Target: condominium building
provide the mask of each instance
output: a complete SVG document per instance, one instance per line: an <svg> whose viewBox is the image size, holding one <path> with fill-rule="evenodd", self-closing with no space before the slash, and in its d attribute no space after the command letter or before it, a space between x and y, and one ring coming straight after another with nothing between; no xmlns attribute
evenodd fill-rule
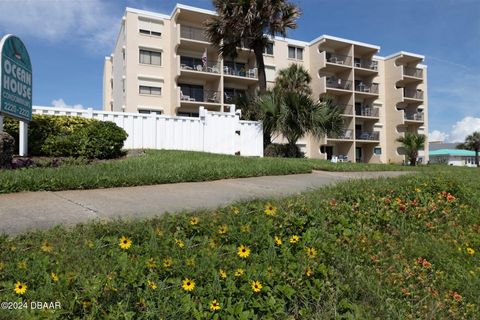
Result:
<svg viewBox="0 0 480 320"><path fill-rule="evenodd" d="M423 62L424 56L403 51L384 57L378 56L380 46L324 35L309 42L277 37L271 39L265 50L264 57L266 68L267 86L273 86L277 72L293 63L300 64L308 70L313 78L311 84L314 100L327 96L341 106L345 129L342 135L318 139L308 136L302 138L298 144L308 157L343 161L377 163L401 163L405 159L401 145L395 140L406 132L428 133L427 69ZM171 15L127 8L123 17L113 53L105 59L104 76L104 110L198 117L200 107L215 111L229 111L236 97L247 94L255 94L258 89L258 72L253 51L239 47L237 58L222 57L205 36L204 21L215 15L213 11L177 4ZM419 157L424 161L428 161L428 141Z"/></svg>

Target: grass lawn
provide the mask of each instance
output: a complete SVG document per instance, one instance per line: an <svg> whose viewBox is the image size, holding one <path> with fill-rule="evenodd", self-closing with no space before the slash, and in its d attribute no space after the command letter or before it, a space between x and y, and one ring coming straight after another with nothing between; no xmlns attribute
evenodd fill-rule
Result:
<svg viewBox="0 0 480 320"><path fill-rule="evenodd" d="M445 168L434 171L375 181L354 181L283 199L242 203L217 210L165 216L151 220L102 222L79 225L67 230L60 228L13 237L0 237L0 301L21 301L61 302L61 309L41 312L29 309L0 311L1 319L77 318L92 319L428 319L476 319L480 313L480 204L479 169Z"/></svg>
<svg viewBox="0 0 480 320"><path fill-rule="evenodd" d="M195 152L156 150L147 150L144 155L86 165L78 165L64 166L57 168L32 168L17 170L0 170L0 193L46 190L53 191L62 190L103 188L184 182L203 181L229 178L302 173L307 173L313 170L355 171L376 170L382 171L389 170L409 170L410 168L397 165L374 165L339 163L335 165L327 161L306 159L261 158L241 157Z"/></svg>

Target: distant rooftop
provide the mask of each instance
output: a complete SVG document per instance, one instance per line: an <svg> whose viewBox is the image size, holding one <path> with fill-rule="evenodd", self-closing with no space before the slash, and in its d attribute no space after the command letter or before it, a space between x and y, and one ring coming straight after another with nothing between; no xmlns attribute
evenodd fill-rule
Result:
<svg viewBox="0 0 480 320"><path fill-rule="evenodd" d="M454 156L475 156L475 151L456 149L441 149L439 150L431 151L429 152L429 156L447 156L445 155Z"/></svg>

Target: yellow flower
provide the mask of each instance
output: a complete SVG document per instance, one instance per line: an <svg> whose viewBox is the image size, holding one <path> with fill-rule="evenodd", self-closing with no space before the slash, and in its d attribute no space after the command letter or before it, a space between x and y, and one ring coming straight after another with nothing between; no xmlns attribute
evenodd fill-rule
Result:
<svg viewBox="0 0 480 320"><path fill-rule="evenodd" d="M154 258L149 258L147 262L146 261L147 268L152 269L156 268L156 262Z"/></svg>
<svg viewBox="0 0 480 320"><path fill-rule="evenodd" d="M239 214L240 211L238 207L231 207L231 212L234 214Z"/></svg>
<svg viewBox="0 0 480 320"><path fill-rule="evenodd" d="M57 274L53 272L51 272L51 279L53 282L57 282L59 279Z"/></svg>
<svg viewBox="0 0 480 320"><path fill-rule="evenodd" d="M305 271L305 275L306 273L307 277L311 277L313 274L313 270L309 267L308 266L306 270Z"/></svg>
<svg viewBox="0 0 480 320"><path fill-rule="evenodd" d="M237 253L239 257L243 258L247 258L250 254L250 249L247 247L243 245L240 245L240 247L238 247L238 251Z"/></svg>
<svg viewBox="0 0 480 320"><path fill-rule="evenodd" d="M273 204L267 203L265 207L265 211L264 209L265 214L271 216L275 216L277 211L277 208L272 205Z"/></svg>
<svg viewBox="0 0 480 320"><path fill-rule="evenodd" d="M192 217L190 220L190 224L193 225L197 225L199 223L199 219L196 217Z"/></svg>
<svg viewBox="0 0 480 320"><path fill-rule="evenodd" d="M27 289L27 285L18 281L17 282L15 285L14 292L17 294L22 295L26 293Z"/></svg>
<svg viewBox="0 0 480 320"><path fill-rule="evenodd" d="M27 264L25 260L18 262L17 267L20 269L25 269L27 268Z"/></svg>
<svg viewBox="0 0 480 320"><path fill-rule="evenodd" d="M121 249L127 250L131 247L132 243L132 239L131 241L128 237L125 236L122 236L119 240L119 245Z"/></svg>
<svg viewBox="0 0 480 320"><path fill-rule="evenodd" d="M473 255L475 252L476 251L472 248L468 247L466 250L469 255Z"/></svg>
<svg viewBox="0 0 480 320"><path fill-rule="evenodd" d="M220 268L219 273L220 278L225 279L227 278L227 274L225 270L221 269Z"/></svg>
<svg viewBox="0 0 480 320"><path fill-rule="evenodd" d="M256 293L260 292L263 286L262 285L260 282L261 281L256 280L258 281L252 281L251 286L253 291Z"/></svg>
<svg viewBox="0 0 480 320"><path fill-rule="evenodd" d="M226 234L228 231L228 227L227 225L223 225L219 227L218 232L220 234Z"/></svg>
<svg viewBox="0 0 480 320"><path fill-rule="evenodd" d="M418 193L422 192L421 191L421 189L417 188L414 190Z"/></svg>
<svg viewBox="0 0 480 320"><path fill-rule="evenodd" d="M212 311L216 311L221 309L219 302L217 300L213 300L210 305L210 310Z"/></svg>
<svg viewBox="0 0 480 320"><path fill-rule="evenodd" d="M235 277L240 277L244 274L244 270L240 268L238 268L235 272Z"/></svg>
<svg viewBox="0 0 480 320"><path fill-rule="evenodd" d="M163 265L166 269L167 268L171 267L173 262L171 258L167 258L163 260Z"/></svg>
<svg viewBox="0 0 480 320"><path fill-rule="evenodd" d="M147 281L148 287L155 290L157 288L157 284L156 286L155 282L148 280Z"/></svg>
<svg viewBox="0 0 480 320"><path fill-rule="evenodd" d="M84 309L89 309L92 303L90 300L84 300L83 302L82 300L82 305Z"/></svg>
<svg viewBox="0 0 480 320"><path fill-rule="evenodd" d="M246 224L247 225L242 225L240 229L242 233L249 233L250 231L250 225Z"/></svg>
<svg viewBox="0 0 480 320"><path fill-rule="evenodd" d="M183 281L183 283L182 288L186 291L192 291L194 289L195 285L195 281L187 278L186 277Z"/></svg>
<svg viewBox="0 0 480 320"><path fill-rule="evenodd" d="M157 236L162 237L163 235L163 231L159 226L158 228L157 226L156 231Z"/></svg>
<svg viewBox="0 0 480 320"><path fill-rule="evenodd" d="M94 247L94 243L90 240L89 240L87 241L86 242L86 246L91 249Z"/></svg>
<svg viewBox="0 0 480 320"><path fill-rule="evenodd" d="M310 258L315 258L315 257L317 254L317 252L315 248L311 247L306 247L308 248L305 248L307 255Z"/></svg>
<svg viewBox="0 0 480 320"><path fill-rule="evenodd" d="M191 257L193 258L187 258L186 261L186 265L189 266L195 266L195 258Z"/></svg>
<svg viewBox="0 0 480 320"><path fill-rule="evenodd" d="M209 247L212 248L212 249L217 247L217 243L216 243L215 239L210 239L209 242Z"/></svg>
<svg viewBox="0 0 480 320"><path fill-rule="evenodd" d="M183 241L178 239L175 239L176 244L181 248L183 248L185 245Z"/></svg>
<svg viewBox="0 0 480 320"><path fill-rule="evenodd" d="M276 236L275 235L274 240L276 246L280 246L282 245L282 241L280 237Z"/></svg>
<svg viewBox="0 0 480 320"><path fill-rule="evenodd" d="M42 244L41 249L42 251L47 253L51 253L53 250L53 246L47 241L46 241Z"/></svg>
<svg viewBox="0 0 480 320"><path fill-rule="evenodd" d="M289 242L293 244L297 243L300 239L301 238L297 235L293 235L289 240Z"/></svg>

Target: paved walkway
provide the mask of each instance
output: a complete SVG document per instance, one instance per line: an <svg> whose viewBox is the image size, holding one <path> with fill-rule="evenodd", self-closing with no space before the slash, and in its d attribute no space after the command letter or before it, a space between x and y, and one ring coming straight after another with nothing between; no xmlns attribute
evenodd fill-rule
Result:
<svg viewBox="0 0 480 320"><path fill-rule="evenodd" d="M122 217L150 217L161 214L167 211L171 212L223 206L236 201L291 195L328 185L341 180L362 178L393 177L405 174L405 172L372 172L356 173L322 172L318 171L308 174L231 179L206 182L185 183L132 187L104 189L51 192L29 192L0 195L0 233L16 234L35 229L45 229L59 224L70 225L95 219Z"/></svg>

